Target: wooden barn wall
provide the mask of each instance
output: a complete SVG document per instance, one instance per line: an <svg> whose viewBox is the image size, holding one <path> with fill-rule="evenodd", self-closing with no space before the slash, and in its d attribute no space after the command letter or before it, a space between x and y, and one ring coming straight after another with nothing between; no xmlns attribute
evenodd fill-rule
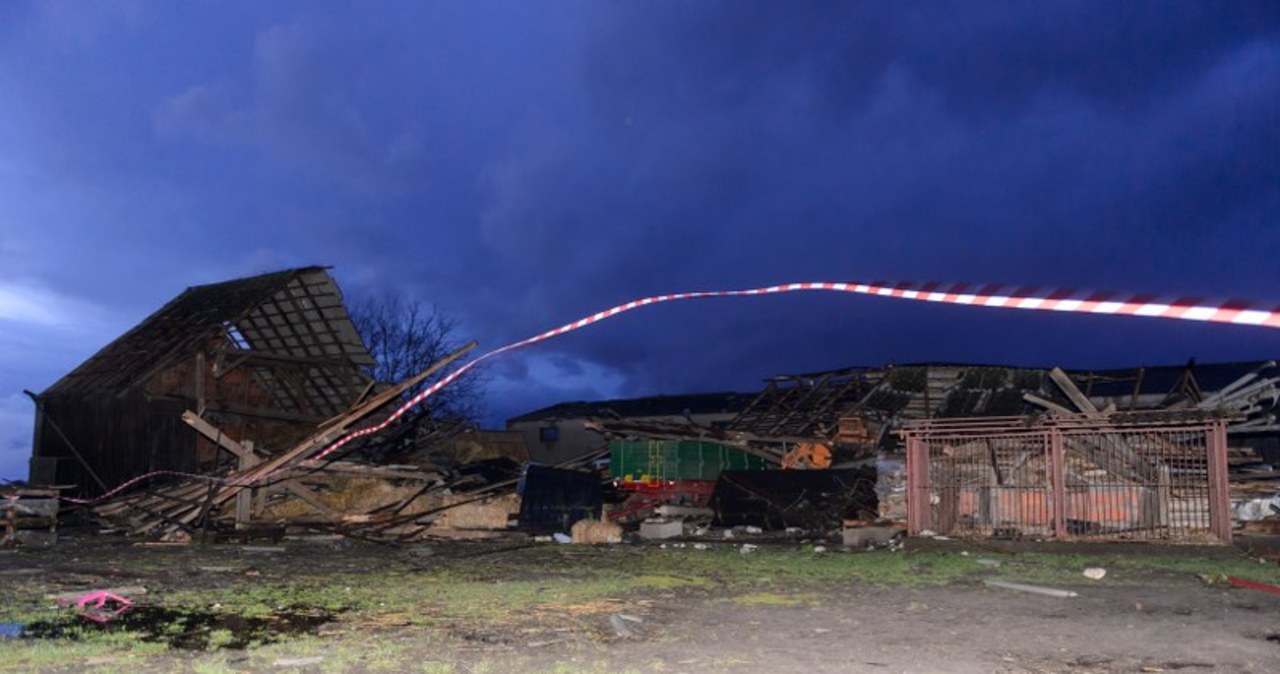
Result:
<svg viewBox="0 0 1280 674"><path fill-rule="evenodd" d="M109 488L142 474L157 470L191 471L195 469L195 433L180 418L187 405L183 401L172 399L149 399L141 392L131 392L124 396L101 394L78 397L46 397L41 399L43 427L37 432L37 445L34 449L35 462L56 457L56 468L42 473L57 483L78 485L82 494L95 495L103 491L82 466L61 436L51 426L56 425Z"/></svg>
<svg viewBox="0 0 1280 674"><path fill-rule="evenodd" d="M278 412L287 414L298 410L280 410L273 402L275 387L279 386L279 376L269 367L245 364L217 375L213 365L217 360L216 353L206 353L203 359L204 371L198 374L196 368L200 360L190 358L162 371L147 384L146 389L153 397L186 398L184 410L196 411L205 403L203 418L232 439L238 441L251 440L260 453L270 454L287 449L314 433L315 423L262 416ZM236 467L237 462L231 455L204 436L197 435L195 449L197 473L209 473ZM227 407L258 411L262 414L227 412Z"/></svg>

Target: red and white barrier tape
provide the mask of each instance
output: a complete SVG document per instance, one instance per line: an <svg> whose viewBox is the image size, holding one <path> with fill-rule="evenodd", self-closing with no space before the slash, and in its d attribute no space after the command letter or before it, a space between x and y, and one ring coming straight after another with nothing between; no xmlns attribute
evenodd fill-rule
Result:
<svg viewBox="0 0 1280 674"><path fill-rule="evenodd" d="M416 406L487 359L573 331L640 307L677 300L764 295L803 291L831 291L973 306L1110 315L1139 316L1280 328L1280 306L1262 310L1243 300L1209 301L1194 297L1166 298L1141 294L1126 295L1111 293L994 285L944 284L803 282L740 290L687 292L649 297L618 305L534 336L496 349L477 357L442 378L403 404L381 423L349 433L317 453L310 461L319 462L353 440L381 431ZM264 474L251 481L214 479L209 477L169 471L161 471L134 478L92 501L66 500L83 503L100 501L142 480L161 475L185 476L232 485L245 486L265 480L273 473Z"/></svg>
<svg viewBox="0 0 1280 674"><path fill-rule="evenodd" d="M532 337L481 355L409 400L382 423L347 435L317 454L313 459L319 461L353 439L378 432L480 362L502 353L549 339L643 306L676 300L763 295L801 291L834 291L975 306L1083 313L1127 315L1219 322L1280 328L1280 306L1270 310L1251 309L1249 303L1237 301L1207 302L1199 298L1178 298L1162 300L1150 295L1119 295L1103 292L1080 293L1072 290L1042 291L1038 288L991 285L976 287L965 284L860 283L804 282L742 290L702 291L655 296L633 301L607 309Z"/></svg>

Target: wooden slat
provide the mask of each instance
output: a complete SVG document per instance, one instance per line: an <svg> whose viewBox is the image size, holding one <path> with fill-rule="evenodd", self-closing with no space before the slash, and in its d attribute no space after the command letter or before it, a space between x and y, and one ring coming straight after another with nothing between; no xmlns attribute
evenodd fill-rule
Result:
<svg viewBox="0 0 1280 674"><path fill-rule="evenodd" d="M255 459L252 451L228 436L221 430L201 418L194 412L188 410L182 414L181 419L194 429L224 449L230 452L241 460L251 460Z"/></svg>
<svg viewBox="0 0 1280 674"><path fill-rule="evenodd" d="M283 483L285 488L292 494L300 499L327 517L338 517L339 515L325 504L316 494L306 487L294 480L290 480Z"/></svg>
<svg viewBox="0 0 1280 674"><path fill-rule="evenodd" d="M1055 402L1032 393L1023 393L1023 400L1050 410L1069 415L1074 415L1079 413Z"/></svg>
<svg viewBox="0 0 1280 674"><path fill-rule="evenodd" d="M1050 371L1049 376L1080 411L1090 416L1097 416L1099 411L1085 394L1081 392L1068 375L1060 367L1055 367Z"/></svg>

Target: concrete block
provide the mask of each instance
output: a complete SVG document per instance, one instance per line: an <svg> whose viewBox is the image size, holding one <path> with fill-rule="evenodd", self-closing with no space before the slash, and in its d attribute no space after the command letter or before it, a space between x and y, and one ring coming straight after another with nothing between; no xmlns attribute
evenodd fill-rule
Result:
<svg viewBox="0 0 1280 674"><path fill-rule="evenodd" d="M899 528L888 526L864 526L860 527L848 527L843 530L843 545L847 547L854 547L861 548L869 546L883 547L889 545L893 538L903 531Z"/></svg>
<svg viewBox="0 0 1280 674"><path fill-rule="evenodd" d="M680 520L672 520L670 521L645 521L641 523L639 531L640 538L648 540L656 540L667 539L683 535L683 522Z"/></svg>

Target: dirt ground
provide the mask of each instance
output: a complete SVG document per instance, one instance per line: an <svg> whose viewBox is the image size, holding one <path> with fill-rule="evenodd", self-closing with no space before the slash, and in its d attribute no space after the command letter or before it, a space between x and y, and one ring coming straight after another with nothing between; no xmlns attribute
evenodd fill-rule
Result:
<svg viewBox="0 0 1280 674"><path fill-rule="evenodd" d="M1280 644L1265 640L1276 626L1280 597L1252 597L1226 591L1175 591L1123 588L1096 589L1080 587L1081 597L1064 599L1015 594L1003 590L969 587L898 589L845 587L809 605L744 608L714 601L677 605L655 632L666 660L678 671L726 670L787 672L838 671L933 672L1127 672L1189 670L1260 672L1280 671ZM653 653L636 644L624 644L613 652L618 661Z"/></svg>
<svg viewBox="0 0 1280 674"><path fill-rule="evenodd" d="M249 647L141 650L114 642L96 651L74 651L66 644L35 657L43 639L0 640L0 671L375 672L1033 672L1280 672L1280 595L1222 584L1206 584L1188 569L1202 567L1211 575L1236 574L1260 563L1227 550L1208 556L1151 548L1133 555L1188 555L1188 559L1146 566L1108 553L1113 570L1103 582L1089 581L1074 568L1093 559L1071 551L1058 557L995 549L921 548L896 552L806 552L793 546L763 546L747 554L724 544L717 550L660 550L653 546L612 546L611 550L567 546L439 543L413 550L335 544L285 543L283 551L255 552L253 547L138 548L127 544L84 541L47 550L0 553L1 622L64 614L41 600L48 592L141 584L149 589L138 603L178 604L213 597L229 605L254 594L263 605L284 605L316 595L318 604L366 585L374 599L357 601L310 634ZM1076 597L1058 598L988 587L984 582L1014 568L1025 577L1048 559L1063 562L1042 584L1078 592ZM304 595L295 586L304 578L331 578L334 586L310 584ZM608 581L598 592L586 587L587 569ZM973 563L979 558L1005 565L986 568ZM914 584L911 573L938 577ZM1259 579L1278 577L1269 566ZM867 572L869 560L883 566Z"/></svg>

